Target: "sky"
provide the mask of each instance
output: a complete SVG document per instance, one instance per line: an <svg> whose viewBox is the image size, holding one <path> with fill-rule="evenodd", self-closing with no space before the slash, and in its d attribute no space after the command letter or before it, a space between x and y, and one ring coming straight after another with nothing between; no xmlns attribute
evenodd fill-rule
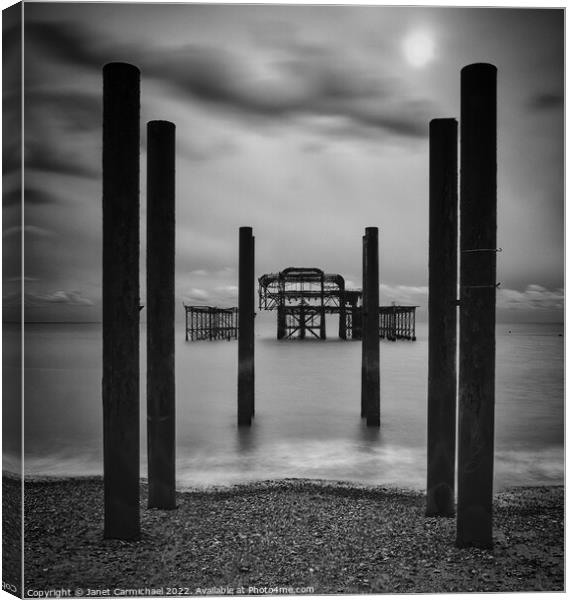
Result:
<svg viewBox="0 0 571 600"><path fill-rule="evenodd" d="M348 288L361 288L362 236L366 227L379 227L381 304L416 304L420 320L426 318L428 287L428 128L431 118L460 118L460 69L474 62L491 62L498 68L498 247L498 275L497 316L500 321L563 321L564 272L564 15L561 9L274 5L25 3L24 7L25 317L31 321L99 321L101 317L101 239L102 65L111 61L131 62L141 69L141 300L145 304L146 122L162 118L176 123L176 318L183 318L182 303L237 306L238 228L252 225L256 239L256 277L292 266L316 267L345 276ZM4 158L3 254L14 255L19 243L19 202L17 163ZM4 318L18 318L18 269L5 263L3 271ZM3 83L5 122L17 122L18 80L7 75ZM15 37L5 21L4 43ZM4 140L4 157L13 155L9 140Z"/></svg>

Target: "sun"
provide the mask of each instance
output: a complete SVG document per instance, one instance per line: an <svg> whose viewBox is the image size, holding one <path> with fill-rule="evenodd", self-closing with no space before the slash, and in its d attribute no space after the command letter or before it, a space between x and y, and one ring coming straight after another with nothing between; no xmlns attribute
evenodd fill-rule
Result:
<svg viewBox="0 0 571 600"><path fill-rule="evenodd" d="M415 31L408 34L403 41L403 49L405 57L409 64L415 67L423 67L434 59L435 53L435 43L433 37L423 31Z"/></svg>

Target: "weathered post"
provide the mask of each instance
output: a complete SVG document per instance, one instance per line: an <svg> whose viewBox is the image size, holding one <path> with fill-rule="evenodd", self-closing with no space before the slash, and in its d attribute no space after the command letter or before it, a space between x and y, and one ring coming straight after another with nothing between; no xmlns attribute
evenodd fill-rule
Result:
<svg viewBox="0 0 571 600"><path fill-rule="evenodd" d="M459 405L459 444L457 546L492 547L492 512L494 433L495 374L496 236L497 207L496 184L496 67L489 64L473 64L463 68L461 75L461 137L460 284Z"/></svg>
<svg viewBox="0 0 571 600"><path fill-rule="evenodd" d="M367 417L366 396L365 384L366 372L367 354L365 350L364 338L365 318L365 312L364 308L367 283L367 234L362 237L362 305L359 312L362 361L361 376L361 418Z"/></svg>
<svg viewBox="0 0 571 600"><path fill-rule="evenodd" d="M251 421L254 411L254 243L251 227L240 227L239 234L239 308L238 339L238 426L251 425Z"/></svg>
<svg viewBox="0 0 571 600"><path fill-rule="evenodd" d="M324 291L325 293L324 284L324 275L322 272L320 280L320 301L319 316L319 320L320 340L326 340L325 307L325 302Z"/></svg>
<svg viewBox="0 0 571 600"><path fill-rule="evenodd" d="M340 282L339 295L339 314L338 335L340 339L347 340L347 308L345 294L345 286L344 281L342 278Z"/></svg>
<svg viewBox="0 0 571 600"><path fill-rule="evenodd" d="M103 180L102 184L103 222L103 270L102 293L103 325L103 376L102 381L104 477L104 537L131 540L140 539L139 481L140 474L139 409L139 237L140 73L135 66L124 63L109 63L103 67Z"/></svg>
<svg viewBox="0 0 571 600"><path fill-rule="evenodd" d="M363 301L363 333L364 377L363 392L367 426L380 427L380 370L379 337L379 279L378 256L378 228L374 227L366 227L365 290Z"/></svg>
<svg viewBox="0 0 571 600"><path fill-rule="evenodd" d="M147 390L148 502L149 508L176 509L175 488L175 359L174 336L175 218L175 124L165 121L152 121L147 124L147 338Z"/></svg>
<svg viewBox="0 0 571 600"><path fill-rule="evenodd" d="M457 228L458 224L457 159L457 121L453 119L435 119L430 122L429 137L430 152L429 161L429 241L428 400L427 431L427 516L449 516L454 515L456 411L457 274ZM410 322L407 327L407 335L412 338Z"/></svg>

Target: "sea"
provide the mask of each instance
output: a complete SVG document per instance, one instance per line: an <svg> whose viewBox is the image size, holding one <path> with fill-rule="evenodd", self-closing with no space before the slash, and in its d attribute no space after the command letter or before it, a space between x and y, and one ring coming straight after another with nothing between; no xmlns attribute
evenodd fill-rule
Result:
<svg viewBox="0 0 571 600"><path fill-rule="evenodd" d="M237 428L237 341L185 341L184 322L176 325L176 469L178 489L228 485L241 482L285 478L307 478L424 489L426 477L427 382L427 324L417 323L417 341L380 341L381 371L381 428L368 428L360 416L361 343L341 340L336 337L336 322L327 323L328 340L277 340L274 313L263 313L256 318L255 368L255 418L250 428ZM24 330L25 476L81 476L102 474L102 324L26 324ZM497 324L494 488L499 490L515 486L560 485L564 479L564 324ZM141 476L146 477L146 326L141 324L141 382L140 386ZM15 375L19 365L14 350L18 334L12 325L3 325L4 373ZM4 429L4 470L18 470L18 448ZM4 418L16 409L16 391L3 386Z"/></svg>

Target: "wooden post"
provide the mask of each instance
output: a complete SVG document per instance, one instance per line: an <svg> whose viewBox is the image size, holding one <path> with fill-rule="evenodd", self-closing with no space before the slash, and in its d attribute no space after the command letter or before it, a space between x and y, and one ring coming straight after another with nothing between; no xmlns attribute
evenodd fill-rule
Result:
<svg viewBox="0 0 571 600"><path fill-rule="evenodd" d="M238 425L251 425L251 421L254 410L254 245L251 227L240 227L239 234L239 325L238 348Z"/></svg>
<svg viewBox="0 0 571 600"><path fill-rule="evenodd" d="M347 310L345 294L345 284L343 279L341 278L339 286L339 317L338 334L340 339L347 340Z"/></svg>
<svg viewBox="0 0 571 600"><path fill-rule="evenodd" d="M322 274L320 284L320 295L321 293L320 300L321 304L319 314L320 322L320 339L325 341L326 337L326 323L325 319L326 317L325 306L324 291L325 293L324 286L324 274Z"/></svg>
<svg viewBox="0 0 571 600"><path fill-rule="evenodd" d="M103 262L102 302L103 314L103 376L102 380L104 477L104 537L131 540L140 539L139 480L140 476L139 405L139 240L140 72L135 66L123 63L109 63L103 67Z"/></svg>
<svg viewBox="0 0 571 600"><path fill-rule="evenodd" d="M458 208L457 175L457 121L453 119L435 119L430 122L429 195L429 266L428 403L427 428L427 516L452 516L455 511L455 465L456 409L457 278ZM407 337L412 338L410 321L407 325Z"/></svg>
<svg viewBox="0 0 571 600"><path fill-rule="evenodd" d="M365 289L363 309L363 331L364 381L363 385L365 410L367 426L380 427L380 376L379 333L379 280L378 257L378 228L369 226L366 230Z"/></svg>
<svg viewBox="0 0 571 600"><path fill-rule="evenodd" d="M367 368L366 369L367 358L367 354L365 350L364 338L365 320L365 302L367 282L367 234L362 237L362 304L359 316L360 318L360 333L362 356L361 381L361 418L365 418L367 415L366 396L365 383Z"/></svg>
<svg viewBox="0 0 571 600"><path fill-rule="evenodd" d="M175 358L174 335L175 223L175 124L165 121L150 121L147 126L147 307L147 403L148 481L149 485L148 508L176 509L175 486Z"/></svg>
<svg viewBox="0 0 571 600"><path fill-rule="evenodd" d="M461 178L460 277L461 283L460 306L459 383L459 444L457 546L467 546L492 547L492 512L494 433L495 375L496 234L497 209L496 182L496 67L489 64L472 64L461 70Z"/></svg>

